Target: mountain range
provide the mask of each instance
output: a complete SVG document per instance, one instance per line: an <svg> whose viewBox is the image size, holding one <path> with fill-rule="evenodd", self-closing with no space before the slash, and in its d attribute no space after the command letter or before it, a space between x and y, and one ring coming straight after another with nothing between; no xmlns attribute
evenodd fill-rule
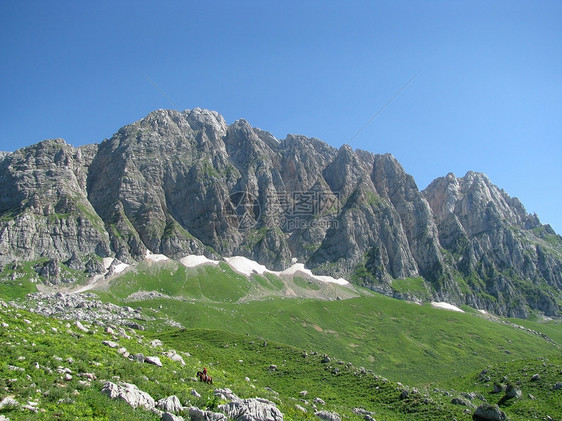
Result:
<svg viewBox="0 0 562 421"><path fill-rule="evenodd" d="M47 140L13 152L0 154L0 272L3 279L16 268L28 270L34 279L47 284L70 284L106 271L102 259L110 256L130 265L144 258L148 251L180 260L187 255L204 255L211 259L242 255L278 271L300 262L317 274L345 278L361 286L401 299L446 301L514 317L528 317L533 311L560 318L562 305L562 237L525 210L521 202L496 186L483 173L469 172L461 179L452 174L436 179L422 192L393 156L353 149L347 145L336 149L317 139L292 134L281 140L241 119L229 125L219 113L198 108L184 111L158 110L123 128L102 143L73 147L61 139Z"/></svg>

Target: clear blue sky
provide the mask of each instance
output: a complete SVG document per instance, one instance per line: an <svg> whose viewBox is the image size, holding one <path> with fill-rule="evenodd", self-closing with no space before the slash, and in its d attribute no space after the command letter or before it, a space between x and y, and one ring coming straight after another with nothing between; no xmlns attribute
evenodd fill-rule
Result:
<svg viewBox="0 0 562 421"><path fill-rule="evenodd" d="M47 138L61 137L75 146L104 140L124 125L138 120L156 108L210 108L222 113L229 124L241 117L281 139L291 132L316 137L338 147L347 142L410 78L417 76L350 144L375 153L392 153L422 189L433 179L451 172L461 177L469 170L482 171L509 194L520 198L527 210L562 233L562 1L243 1L57 1L1 0L0 9L0 150L12 151Z"/></svg>

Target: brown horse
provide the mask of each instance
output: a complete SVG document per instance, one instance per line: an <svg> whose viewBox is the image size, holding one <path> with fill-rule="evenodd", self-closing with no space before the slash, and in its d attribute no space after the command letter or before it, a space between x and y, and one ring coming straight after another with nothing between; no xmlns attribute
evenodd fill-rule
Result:
<svg viewBox="0 0 562 421"><path fill-rule="evenodd" d="M198 371L196 375L199 379L199 381L210 384L213 384L213 381L211 376L209 376L201 371Z"/></svg>

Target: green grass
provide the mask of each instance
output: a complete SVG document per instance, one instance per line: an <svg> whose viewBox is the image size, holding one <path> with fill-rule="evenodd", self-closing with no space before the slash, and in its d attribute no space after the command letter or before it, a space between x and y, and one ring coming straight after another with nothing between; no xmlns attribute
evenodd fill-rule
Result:
<svg viewBox="0 0 562 421"><path fill-rule="evenodd" d="M301 277L296 277L292 280L297 286L303 289L320 290L321 288L321 284L317 281L316 281L305 279Z"/></svg>
<svg viewBox="0 0 562 421"><path fill-rule="evenodd" d="M184 331L170 331L153 335L163 340L164 347L151 347L150 336L144 337L129 329L125 333L129 336L105 334L101 327L84 323L90 331L86 334L68 322L45 318L19 309L0 307L0 316L5 325L0 332L0 399L11 395L22 405L30 401L37 402L38 412L15 408L2 408L1 413L13 420L73 420L77 419L90 420L159 420L158 416L141 409L134 410L122 402L112 400L100 393L105 380L133 383L156 399L175 394L185 406L193 405L206 409L215 409L220 402L211 395L216 387L229 387L241 398L262 397L272 400L284 414L287 421L314 419L312 399L317 396L325 401L324 409L337 412L349 420L362 419L351 411L355 406L376 412L378 419L391 420L410 419L429 420L470 419L438 394L417 395L407 400L400 399L402 386L342 362L323 363L321 354L304 356L300 349L250 336L210 330L191 329ZM119 354L117 350L103 345L103 340L114 340L130 352L160 356L163 367L133 362ZM214 385L195 383L190 379L205 365L214 379ZM162 355L162 350L174 349L184 356L185 366ZM95 373L97 380L83 384L80 373ZM57 370L58 366L72 370L72 378L65 380ZM307 409L306 415L295 408L296 403ZM305 401L300 395L303 389L310 393ZM202 397L194 397L191 390L196 390ZM272 371L271 364L278 368Z"/></svg>
<svg viewBox="0 0 562 421"><path fill-rule="evenodd" d="M430 299L430 292L425 283L424 279L420 277L414 278L394 279L391 285L392 289L398 292L403 294L408 293L412 293L421 299L426 301Z"/></svg>
<svg viewBox="0 0 562 421"><path fill-rule="evenodd" d="M185 326L209 329L219 329L259 336L289 344L305 349L321 350L337 357L374 370L378 373L394 380L418 385L442 381L466 374L491 362L496 363L559 351L557 346L532 333L499 323L489 321L476 314L463 314L409 303L378 295L338 301L327 301L271 298L267 301L255 301L239 304L191 302L187 304L176 300L160 299L134 303L140 307L158 309L161 318L170 317Z"/></svg>
<svg viewBox="0 0 562 421"><path fill-rule="evenodd" d="M484 371L476 372L446 384L457 389L482 395L489 403L498 404L500 408L510 414L513 419L527 420L532 419L562 419L562 389L553 390L554 384L562 381L562 357L558 354L537 358L510 361L502 364L486 366ZM520 399L505 399L505 393L492 393L494 383L503 385L512 384L521 389L522 395ZM537 381L530 380L534 374L540 375Z"/></svg>

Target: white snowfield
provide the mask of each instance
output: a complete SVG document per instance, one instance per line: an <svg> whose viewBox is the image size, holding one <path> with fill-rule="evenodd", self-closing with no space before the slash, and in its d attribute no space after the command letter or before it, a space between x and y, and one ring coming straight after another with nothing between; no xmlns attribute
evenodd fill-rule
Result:
<svg viewBox="0 0 562 421"><path fill-rule="evenodd" d="M283 271L273 271L255 261L242 256L225 257L224 260L234 271L246 276L250 276L253 274L263 275L265 273L270 273L279 276L292 276L299 273L310 278L326 283L333 283L341 285L346 285L350 283L342 278L336 279L330 276L326 276L314 275L311 270L305 268L303 263L296 263ZM196 255L188 255L179 261L187 267L194 267L205 264L209 264L218 265L218 261L208 259L204 256Z"/></svg>
<svg viewBox="0 0 562 421"><path fill-rule="evenodd" d="M202 255L189 255L180 259L180 263L189 268L197 267L198 266L207 264L214 265L218 265L220 261L217 261L209 259Z"/></svg>
<svg viewBox="0 0 562 421"><path fill-rule="evenodd" d="M431 302L431 306L435 308L439 308L454 311L463 313L465 312L461 309L451 304L444 302Z"/></svg>
<svg viewBox="0 0 562 421"><path fill-rule="evenodd" d="M146 252L145 259L150 260L155 262L167 260L169 259L168 257L162 254L155 254L148 250Z"/></svg>
<svg viewBox="0 0 562 421"><path fill-rule="evenodd" d="M346 280L342 278L336 279L330 276L315 275L308 269L306 269L302 263L296 263L287 269L281 272L277 272L277 274L282 275L294 275L297 273L301 273L313 278L322 282L329 283L335 283L341 285L346 285L350 283Z"/></svg>
<svg viewBox="0 0 562 421"><path fill-rule="evenodd" d="M235 257L224 258L225 260L233 270L246 276L250 276L254 273L262 275L266 272L270 273L274 273L266 268L265 266L258 263L252 260L242 256L233 256Z"/></svg>
<svg viewBox="0 0 562 421"><path fill-rule="evenodd" d="M113 274L117 274L120 273L130 266L129 265L118 260L112 257L105 257L107 258L103 258L103 262L104 268L106 272L113 266Z"/></svg>
<svg viewBox="0 0 562 421"><path fill-rule="evenodd" d="M116 274L120 273L130 266L129 265L125 263L121 262L113 266L113 273Z"/></svg>

